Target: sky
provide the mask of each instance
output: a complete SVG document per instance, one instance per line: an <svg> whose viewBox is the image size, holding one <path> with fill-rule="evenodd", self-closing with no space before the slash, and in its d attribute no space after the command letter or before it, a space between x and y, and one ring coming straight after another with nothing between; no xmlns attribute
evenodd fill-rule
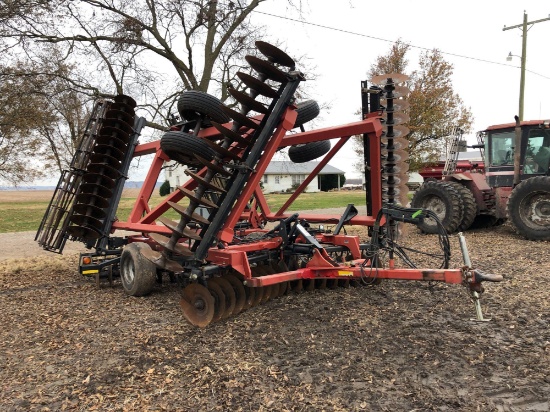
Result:
<svg viewBox="0 0 550 412"><path fill-rule="evenodd" d="M550 17L550 1L468 0L457 1L395 0L385 3L378 3L362 0L319 1L311 0L304 4L304 17L308 24L300 23L297 11L287 8L285 0L268 0L261 5L253 16L254 21L267 25L269 34L281 40L290 56L307 56L308 64L314 66L317 77L308 84L308 94L321 104L328 103L331 109L323 112L314 127L330 127L357 121L356 111L361 107L360 82L367 79L366 73L378 56L387 54L392 43L399 39L412 46L408 56L410 70L416 69L420 53L436 48L444 53L444 59L454 65L453 85L456 91L474 114L474 132L467 137L470 144L475 142L475 131L485 130L489 125L512 122L519 109L520 71L522 46L522 32L520 28L503 31L504 26L512 26L523 23L524 10L530 22ZM526 70L526 74L524 120L550 119L550 53L547 45L550 34L550 20L532 25L527 34ZM330 163L345 171L348 178L359 177L352 164L356 159L349 142ZM516 55L510 63L506 59L509 53Z"/></svg>
<svg viewBox="0 0 550 412"><path fill-rule="evenodd" d="M412 46L408 56L411 70L416 69L419 53L436 48L443 52L444 58L454 65L453 83L455 90L474 114L474 133L466 137L471 145L475 142L475 132L496 124L512 122L518 112L520 76L520 58L515 56L511 62L506 61L508 53L521 57L522 44L521 29L503 30L504 26L522 24L524 11L528 13L528 22L550 17L550 2L539 0L512 1L508 0L449 1L423 0L395 0L385 3L378 3L362 0L344 0L336 1L302 0L305 23L300 22L300 17L295 9L288 8L286 0L266 0L252 15L253 23L266 25L268 42L280 41L291 56L305 56L308 66L314 67L316 78L307 82L308 95L323 105L329 105L331 110L324 110L314 124L315 128L335 126L357 121L356 111L361 107L360 82L367 79L366 73L378 56L387 54L393 42L400 39ZM548 45L550 34L550 20L532 25L528 32L524 116L524 120L550 119L550 56ZM358 160L349 143L329 163L346 172L347 179L361 177L352 164ZM142 166L139 171L131 170L130 180L143 180L148 168Z"/></svg>

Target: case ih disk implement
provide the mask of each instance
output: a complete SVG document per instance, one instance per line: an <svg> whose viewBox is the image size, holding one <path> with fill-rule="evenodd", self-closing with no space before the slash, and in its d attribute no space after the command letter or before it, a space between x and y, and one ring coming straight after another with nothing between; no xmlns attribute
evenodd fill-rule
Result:
<svg viewBox="0 0 550 412"><path fill-rule="evenodd" d="M407 128L399 124L406 121L406 88L397 84L406 81L406 75L392 74L372 79L373 86L362 83L364 120L336 127L305 131L302 124L318 115L317 103L310 101L294 105L294 94L303 77L290 57L280 50L264 42L257 42L258 51L268 59L250 56L246 58L257 77L241 72L237 74L249 93L232 88L228 90L240 105L240 111L230 109L212 96L196 91L185 92L178 101L178 111L184 121L172 127L159 141L138 144L139 133L149 123L134 114L135 102L125 95L98 102L70 169L63 174L35 238L46 250L61 253L67 239L84 242L93 252L80 255L80 273L95 276L97 280L119 276L126 293L135 296L147 295L164 274L181 284L181 309L190 323L202 327L290 291L367 284L383 279L438 281L466 285L474 300L478 319L483 320L479 302L482 281L500 281L502 277L472 269L463 237L461 244L465 265L457 269L448 269L450 253L448 238L441 225L439 234L442 264L438 269L418 269L397 241L397 222L417 224L433 212L402 207L407 203ZM286 214L287 209L352 135L364 135L367 193L367 216L360 216L353 205L349 205L343 215ZM274 153L289 146L289 157L295 161L306 161L326 154L317 167L278 211L271 210L260 188L261 179ZM148 154L155 154L146 179L127 221L118 221L115 215L131 159ZM148 204L164 163L171 159L186 166L190 180L152 209ZM370 227L371 241L362 245L357 236L342 234L343 225L361 225ZM181 217L176 222L163 215L173 209ZM125 237L114 236L119 229L136 233ZM334 229L329 231L317 224L333 223ZM289 133L299 125L301 132ZM198 212L207 209L207 217ZM337 141L330 149L330 139ZM397 268L399 262L408 267ZM270 221L272 230L265 228Z"/></svg>

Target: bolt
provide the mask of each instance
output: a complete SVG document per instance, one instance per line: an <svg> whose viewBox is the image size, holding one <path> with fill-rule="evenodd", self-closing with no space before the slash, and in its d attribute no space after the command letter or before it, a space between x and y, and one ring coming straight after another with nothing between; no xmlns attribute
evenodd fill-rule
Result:
<svg viewBox="0 0 550 412"><path fill-rule="evenodd" d="M190 277L190 279L194 281L195 280L197 280L198 276L195 274L191 274Z"/></svg>

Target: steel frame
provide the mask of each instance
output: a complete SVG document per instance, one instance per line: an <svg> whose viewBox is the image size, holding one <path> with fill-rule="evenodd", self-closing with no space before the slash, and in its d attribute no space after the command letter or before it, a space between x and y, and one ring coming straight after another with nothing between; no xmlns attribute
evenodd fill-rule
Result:
<svg viewBox="0 0 550 412"><path fill-rule="evenodd" d="M325 245L333 245L349 251L353 258L351 262L335 263L323 249L312 248L312 257L305 268L253 278L248 254L264 250L280 251L283 245L282 237L245 244L232 244L236 224L241 220L247 220L253 227L242 232L263 231L262 223L289 218L291 214L285 213L312 180L353 135L364 135L369 150L366 162L369 167L371 186L368 190L370 196L372 215L353 217L345 223L350 225L373 226L375 218L382 206L381 186L382 174L380 154L382 127L378 113L367 114L364 120L339 126L289 134L296 115L294 107L289 107L286 112L283 120L275 131L275 135L261 157L238 202L234 206L219 233L218 237L224 248L211 247L206 259L209 264L224 268L232 268L242 274L247 286L260 287L277 283L302 279L387 279L437 281L454 284L469 284L471 290L480 290L479 285L472 276L468 276L465 268L436 270L430 269L395 269L393 260L389 262L390 268L365 268L365 263L371 262L361 258L361 250L365 248L356 236L322 234L316 237ZM296 190L279 210L273 212L259 187L260 179L276 151L288 146L319 141L338 138L336 143L311 174ZM169 202L177 202L184 197L178 189L153 208L148 205L163 165L169 158L161 151L159 141L139 145L135 148L134 157L154 154L154 159L127 221L115 221L112 225L112 230L134 231L140 235L130 236L129 241L146 241L148 233L172 234L170 230L162 224L157 224L155 220L170 208ZM341 215L324 215L302 214L298 218L314 223L332 221L339 222ZM198 132L199 137L215 140L222 137L213 127ZM190 178L182 187L192 191L196 186L196 182ZM235 145L230 150L238 153L241 149ZM203 168L198 174L203 175L207 169ZM303 238L298 237L297 242L306 242ZM255 121L261 121L262 116L256 116ZM232 123L227 123L226 127L231 128Z"/></svg>

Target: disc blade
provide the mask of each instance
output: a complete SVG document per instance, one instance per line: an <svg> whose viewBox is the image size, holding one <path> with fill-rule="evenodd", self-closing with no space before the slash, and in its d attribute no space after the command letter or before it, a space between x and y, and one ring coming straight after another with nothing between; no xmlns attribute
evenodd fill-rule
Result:
<svg viewBox="0 0 550 412"><path fill-rule="evenodd" d="M285 83L288 81L287 74L277 68L271 63L267 61L254 56L248 55L245 58L253 70L263 75L268 79L281 83Z"/></svg>
<svg viewBox="0 0 550 412"><path fill-rule="evenodd" d="M294 69L295 67L295 61L283 51L277 47L265 42L261 41L256 41L255 44L259 51L265 56L272 62L281 65Z"/></svg>
<svg viewBox="0 0 550 412"><path fill-rule="evenodd" d="M389 131L388 129L388 125L384 124L383 125L383 131L385 134L384 138L403 138L409 134L410 130L408 127L401 125L393 125L393 129L392 127ZM391 130L391 134L389 134L390 132Z"/></svg>
<svg viewBox="0 0 550 412"><path fill-rule="evenodd" d="M229 138L230 140L235 141L242 144L249 145L251 144L250 140L247 139L242 136L238 133L225 127L222 125L213 121L212 120L212 125L225 137Z"/></svg>
<svg viewBox="0 0 550 412"><path fill-rule="evenodd" d="M116 96L115 95L114 101L117 103L122 103L126 105L127 105L133 109L137 106L137 102L136 104L135 100L128 96L126 95L120 94Z"/></svg>
<svg viewBox="0 0 550 412"><path fill-rule="evenodd" d="M240 161L241 159L240 155L237 153L229 150L221 146L217 143L213 141L207 139L203 139L204 144L205 143L212 149L222 157L220 158L229 158L233 160Z"/></svg>
<svg viewBox="0 0 550 412"><path fill-rule="evenodd" d="M236 301L236 296L235 292L233 288L227 279L220 277L211 278L208 282L209 286L210 285L215 282L221 289L225 297L225 307L224 312L221 319L226 319L232 315L235 309Z"/></svg>
<svg viewBox="0 0 550 412"><path fill-rule="evenodd" d="M206 207L216 209L219 207L216 204L205 198L204 197L200 198L196 196L195 192L193 192L183 187L179 186L176 188L181 191L184 195L193 201Z"/></svg>
<svg viewBox="0 0 550 412"><path fill-rule="evenodd" d="M177 203L169 201L167 201L167 204L171 207L177 212L181 215L189 219L189 221L193 221L204 225L211 223L206 218L196 213L191 213L190 215L187 211L187 207L182 206Z"/></svg>
<svg viewBox="0 0 550 412"><path fill-rule="evenodd" d="M394 73L389 73L387 74L383 74L375 76L371 79L371 83L377 85L382 86L389 83L391 84L394 83L401 83L406 81L409 80L409 76L405 75L406 74Z"/></svg>
<svg viewBox="0 0 550 412"><path fill-rule="evenodd" d="M400 113L389 113L385 112L381 115L385 122L385 125L388 127L387 131L390 132L389 126L394 126L403 124L409 122L410 118L407 114L399 112Z"/></svg>
<svg viewBox="0 0 550 412"><path fill-rule="evenodd" d="M193 325L203 328L209 325L213 321L215 310L215 299L207 288L197 283L193 283L184 288L180 302L181 308L186 319Z"/></svg>
<svg viewBox="0 0 550 412"><path fill-rule="evenodd" d="M214 299L214 313L212 321L216 321L221 320L225 312L225 306L226 298L221 288L217 283L209 281L207 287Z"/></svg>
<svg viewBox="0 0 550 412"><path fill-rule="evenodd" d="M227 274L223 276L231 285L235 293L236 300L235 305L233 312L233 316L239 313L244 309L247 299L247 295L242 281L238 279L235 275Z"/></svg>
<svg viewBox="0 0 550 412"><path fill-rule="evenodd" d="M173 221L170 219L160 216L158 219L161 223L167 227L175 233L180 237L184 237L196 240L202 240L202 238L195 232L191 230L184 227L182 230L178 230L178 222Z"/></svg>
<svg viewBox="0 0 550 412"><path fill-rule="evenodd" d="M257 123L243 114L240 113L224 105L223 107L222 105L222 111L223 111L238 124L252 129L256 129L258 127L258 123Z"/></svg>
<svg viewBox="0 0 550 412"><path fill-rule="evenodd" d="M393 98L393 110L396 111L402 111L406 110L410 108L410 104L408 100L399 98ZM380 99L380 104L385 107L387 107L388 103L388 99L384 97Z"/></svg>
<svg viewBox="0 0 550 412"><path fill-rule="evenodd" d="M178 263L170 259L169 259L160 252L153 250L149 248L145 248L140 251L141 255L154 264L158 267L165 270L176 273L184 270L182 266Z"/></svg>
<svg viewBox="0 0 550 412"><path fill-rule="evenodd" d="M193 256L193 252L188 248L179 243L175 243L173 247L169 243L171 238L155 233L149 233L149 237L162 246L166 249L176 254L184 256Z"/></svg>
<svg viewBox="0 0 550 412"><path fill-rule="evenodd" d="M270 98L278 98L278 93L273 89L265 83L258 79L246 73L241 72L237 72L237 75L243 83L251 89L264 96Z"/></svg>
<svg viewBox="0 0 550 412"><path fill-rule="evenodd" d="M242 105L245 111L252 110L262 114L266 114L268 112L268 108L258 101L252 97L245 93L239 91L233 88L227 88L228 92L232 95L234 99Z"/></svg>

